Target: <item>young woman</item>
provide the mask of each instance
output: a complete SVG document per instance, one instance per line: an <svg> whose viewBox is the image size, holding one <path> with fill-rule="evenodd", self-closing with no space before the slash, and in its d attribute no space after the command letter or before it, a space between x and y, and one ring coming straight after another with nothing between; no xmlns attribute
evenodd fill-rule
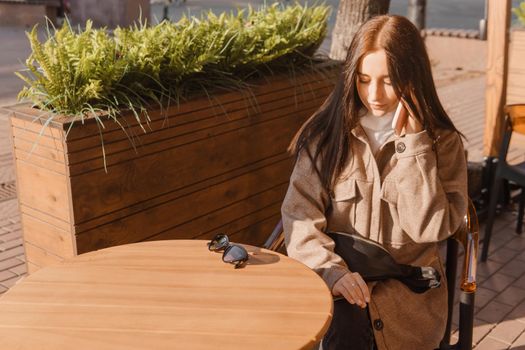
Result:
<svg viewBox="0 0 525 350"><path fill-rule="evenodd" d="M458 229L467 210L467 177L466 162L460 134L442 107L435 90L428 56L418 30L404 16L377 16L364 24L354 37L345 60L340 80L321 108L305 123L292 142L291 150L297 157L287 193L282 206L282 213L288 254L309 266L323 278L334 296L343 298L335 302L332 323L322 342L323 350L342 349L436 349L444 334L447 305L446 280L440 287L421 294L414 293L396 279L366 284L359 274L349 270L340 256L334 253L334 242L325 233L329 231L353 232L378 242L387 249L398 263L433 267L445 277L436 242L446 239ZM399 102L405 107L408 117L392 129L392 119Z"/></svg>

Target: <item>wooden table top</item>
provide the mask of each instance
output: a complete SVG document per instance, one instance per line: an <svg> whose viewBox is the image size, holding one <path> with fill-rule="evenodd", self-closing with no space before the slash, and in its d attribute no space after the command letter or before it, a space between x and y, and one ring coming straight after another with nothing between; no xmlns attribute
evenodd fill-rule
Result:
<svg viewBox="0 0 525 350"><path fill-rule="evenodd" d="M88 253L69 259L58 265L46 267L25 278L0 298L0 336L2 349L34 350L63 349L87 350L184 349L307 349L319 341L329 326L332 310L332 298L326 285L314 272L295 260L274 252L255 247L245 246L251 255L247 266L235 270L233 265L222 262L222 253L208 251L205 240L174 240L148 242L118 246Z"/></svg>

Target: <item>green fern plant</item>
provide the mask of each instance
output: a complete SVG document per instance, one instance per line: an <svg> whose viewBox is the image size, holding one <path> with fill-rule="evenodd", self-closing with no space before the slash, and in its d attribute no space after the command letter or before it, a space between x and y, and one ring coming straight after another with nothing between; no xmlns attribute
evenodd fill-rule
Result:
<svg viewBox="0 0 525 350"><path fill-rule="evenodd" d="M32 50L26 62L26 69L16 73L26 84L19 94L19 99L29 99L38 108L58 114L73 116L75 120L83 120L87 117L94 117L103 129L105 120L110 119L120 125L119 118L123 110L132 111L145 133L145 124L149 123L148 109L153 105L164 106L184 99L195 93L208 94L210 89L249 89L249 78L267 72L284 69L294 71L310 63L316 50L326 35L329 7L324 5L302 5L284 6L277 3L256 10L251 7L245 10L217 15L209 12L199 17L183 17L179 22L173 23L164 21L154 26L137 24L129 28L117 28L111 35L105 28L93 29L91 21L87 21L85 28L76 30L67 22L58 30L48 29L46 41L40 42L37 36L37 27L27 34Z"/></svg>

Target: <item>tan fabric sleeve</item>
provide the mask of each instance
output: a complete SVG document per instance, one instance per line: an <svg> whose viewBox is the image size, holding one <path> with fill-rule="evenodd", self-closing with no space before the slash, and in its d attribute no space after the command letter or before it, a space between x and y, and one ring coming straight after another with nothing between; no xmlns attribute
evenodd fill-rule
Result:
<svg viewBox="0 0 525 350"><path fill-rule="evenodd" d="M299 155L290 179L290 183L281 209L287 252L289 256L303 263L312 269L323 278L331 291L335 282L348 272L346 265L340 256L334 253L335 242L325 234L327 224L325 212L330 200L326 190L324 190L319 177L313 167L310 158L303 150Z"/></svg>
<svg viewBox="0 0 525 350"><path fill-rule="evenodd" d="M440 137L435 152L432 147L433 143L426 130L415 134L409 134L395 140L396 156L398 160L394 170L398 195L397 202L397 209L401 228L416 242L420 243L444 240L456 231L464 218L468 206L467 183L467 165L463 146L460 137L456 132L446 131L439 133Z"/></svg>

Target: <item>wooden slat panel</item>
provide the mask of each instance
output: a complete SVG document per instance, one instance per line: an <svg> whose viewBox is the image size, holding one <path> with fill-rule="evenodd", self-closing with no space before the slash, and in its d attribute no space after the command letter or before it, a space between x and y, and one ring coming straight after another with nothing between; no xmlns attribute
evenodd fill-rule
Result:
<svg viewBox="0 0 525 350"><path fill-rule="evenodd" d="M294 120L290 118L280 118L223 134L209 137L201 142L188 144L159 153L146 156L139 159L112 167L107 175L101 170L73 177L71 185L75 206L75 222L82 222L143 200L204 179L273 155L285 150L292 136L304 119L296 116ZM265 140L261 144L257 144L257 140ZM158 172L162 167L162 173Z"/></svg>
<svg viewBox="0 0 525 350"><path fill-rule="evenodd" d="M62 140L42 136L42 137L35 133L30 131L28 131L14 127L12 130L13 135L16 139L20 139L32 142L32 147L36 148L41 146L46 147L52 150L56 150L60 152L64 152L64 145Z"/></svg>
<svg viewBox="0 0 525 350"><path fill-rule="evenodd" d="M210 230L197 237L198 239L211 240L216 234L220 232L228 234L233 242L249 244L256 246L261 246L269 236L280 218L280 211L282 199L277 202L244 216L238 218L234 221L225 223ZM178 239L178 233L174 233L171 229L156 236L148 238L147 241L158 240L163 240ZM186 225L190 226L193 223L189 222L173 229L182 232L186 231Z"/></svg>
<svg viewBox="0 0 525 350"><path fill-rule="evenodd" d="M228 93L222 93L213 96L213 100L209 100L201 97L183 102L179 107L173 106L166 110L166 115L174 115L180 113L185 113L216 105L224 104L235 101L244 100L250 96L256 96L288 89L292 88L298 93L307 92L309 87L301 88L301 84L307 84L318 81L335 81L334 76L337 76L338 67L338 63L332 64L332 68L326 73L322 74L315 73L311 74L298 74L295 80L288 77L276 76L278 77L269 77L264 79L260 82L253 83L252 93L247 92L244 96L237 91ZM99 131L92 118L88 118L81 130L74 127L68 135L68 140L72 141L78 138L83 138L89 135L98 135ZM120 128L114 123L108 123L106 130L117 130ZM160 119L164 119L164 115L152 113L151 120ZM134 118L129 118L130 125L136 125ZM68 128L67 122L63 128ZM56 121L62 121L59 117ZM298 84L299 88L295 88Z"/></svg>
<svg viewBox="0 0 525 350"><path fill-rule="evenodd" d="M324 87L315 91L315 95L308 95L298 101L299 105L290 102L290 97L278 98L273 95L274 99L259 105L257 113L246 106L235 109L228 109L226 114L222 112L213 112L208 110L180 115L174 115L169 117L172 121L169 127L163 127L164 119L150 124L151 129L144 133L140 127L127 128L126 133L136 136L130 140L122 130L118 130L103 134L104 148L108 158L118 152L132 150L131 141L137 144L140 153L149 144L166 140L175 136L219 126L228 123L243 119L262 120L273 114L267 114L268 112L281 110L283 115L288 112L304 109L304 103L312 103L317 100L318 107L331 90L331 87ZM101 158L101 140L99 134L68 143L69 163L74 164L88 160Z"/></svg>
<svg viewBox="0 0 525 350"><path fill-rule="evenodd" d="M267 77L258 82L251 84L251 92L235 91L227 93L221 92L215 95L211 99L198 97L182 102L179 107L173 105L169 108L165 108L163 112L153 110L150 116L152 121L165 119L165 115L182 114L208 108L216 108L220 109L220 105L226 104L238 101L246 101L250 97L276 93L292 89L296 95L308 94L310 89L320 83L328 81L333 82L338 75L340 65L337 61L324 64L326 68L322 73L312 73L304 74L296 71L297 76L293 78L280 76L272 77ZM6 113L14 113L15 125L16 127L54 137L62 140L61 134L69 129L70 117L55 115L47 128L42 129L42 126L51 113L31 108L30 103L9 106L5 108ZM72 128L67 138L70 142L74 140L100 134L94 118L87 116L84 120L81 128ZM109 119L105 125L105 133L121 128ZM136 119L129 114L127 120L132 126L137 124ZM82 122L77 118L75 122L80 124Z"/></svg>
<svg viewBox="0 0 525 350"><path fill-rule="evenodd" d="M53 254L63 258L74 256L74 252L76 251L75 244L73 240L73 236L70 232L62 230L54 226L30 216L26 214L21 214L24 236L24 240Z"/></svg>
<svg viewBox="0 0 525 350"><path fill-rule="evenodd" d="M58 263L62 261L62 258L47 251L41 248L31 244L30 242L24 241L27 262L41 267L50 265Z"/></svg>
<svg viewBox="0 0 525 350"><path fill-rule="evenodd" d="M296 87L288 78L277 77L268 79L276 83L262 85L253 89L257 103L257 111L240 92L222 94L211 100L199 98L163 111L151 111L151 130L140 138L140 149L137 155L118 126L109 121L104 135L109 173L105 172L101 153L99 131L93 120L72 129L67 141L61 140L69 122L67 117L55 116L50 128L45 129L31 158L29 154L41 129L40 121L29 123L35 111L25 106L15 107L12 130L15 140L15 152L21 187L20 205L27 232L28 264L33 270L57 261L62 257L76 254L76 243L80 252L151 238L196 236L210 234L218 227L226 227L239 237L258 242L265 238L269 222L279 216L281 202L287 186L292 161L284 152L294 134L300 126L320 105L331 91L337 74L334 69L328 77L319 75L299 76ZM141 134L133 115L123 118L133 125L128 131ZM170 116L169 127L161 128L166 121L163 112ZM77 234L72 241L66 241L73 229Z"/></svg>
<svg viewBox="0 0 525 350"><path fill-rule="evenodd" d="M55 139L60 141L64 139L65 133L61 127L57 129L56 125L49 125L44 127L45 123L45 120L41 119L33 121L29 121L25 119L19 118L16 117L17 112L15 112L15 117L11 121L12 126L23 131L28 132L35 133L44 137ZM26 113L31 113L34 115L38 115L38 112L31 108L27 108L26 106L19 107ZM46 115L50 115L47 112Z"/></svg>
<svg viewBox="0 0 525 350"><path fill-rule="evenodd" d="M240 205L234 205L224 208L217 212L209 215L214 215L214 218L200 217L160 233L160 234L147 238L145 241L178 239L185 238L195 238L208 240L212 238L218 233L225 233L232 237L233 241L243 243L259 246L264 242L272 231L264 231L252 230L252 226L269 218L279 217L282 200L286 191L287 184L283 184L274 190L273 193L262 193L265 195L269 194L267 201L273 201L266 205L256 205L254 201L263 196L254 196L254 198L247 199L246 202L253 208L249 211ZM241 212L234 213L235 208L242 208ZM199 233L198 237L191 235L194 233ZM220 216L224 213L224 217ZM277 223L278 219L273 225Z"/></svg>
<svg viewBox="0 0 525 350"><path fill-rule="evenodd" d="M80 223L75 226L75 233L78 234L105 224L114 221L120 220L126 217L137 214L141 211L175 200L184 196L188 196L192 194L220 184L264 167L269 166L275 163L288 160L292 162L291 156L284 152L247 165L241 168L235 169L226 173L213 177L208 178L200 182L188 185L157 197L151 198L144 202L140 202L126 207L114 212L109 212L104 215L83 223Z"/></svg>
<svg viewBox="0 0 525 350"><path fill-rule="evenodd" d="M201 129L197 128L193 125L183 126L172 129L166 129L156 133L146 134L141 137L141 142L150 144L144 144L138 148L138 153L133 150L127 140L122 142L119 146L124 147L124 151L118 152L112 152L111 145L105 147L106 151L106 155L105 159L109 174L113 166L131 159L137 160L151 154L156 154L176 147L180 145L186 145L193 142L204 142L208 139L220 134L250 126L256 123L260 123L262 119L266 120L282 117L293 118L295 123L298 120L303 121L307 118L318 108L322 101L319 99L305 102L301 105L301 109L297 109L293 107L286 107L265 111L265 117L261 119L258 115L250 115L235 122L224 123L213 127ZM104 160L101 147L88 150L89 157L95 157L88 161L82 162L76 158L79 154L83 158L83 153L77 153L69 155L70 169L70 176L80 175L88 171L103 169L104 165ZM158 136L164 139L158 142L153 142ZM293 133L287 138L291 140Z"/></svg>
<svg viewBox="0 0 525 350"><path fill-rule="evenodd" d="M197 97L184 101L178 106L173 105L169 108L164 109L168 116L180 113L185 113L217 105L225 104L236 101L245 100L249 96L255 96L269 94L292 88L298 94L308 93L309 85L317 82L326 81L334 81L339 74L340 66L339 62L332 61L317 65L318 72L308 72L308 69L299 70L295 72L295 77L279 75L272 77L265 77L258 82L250 82L251 92L235 91L225 93L221 91L212 95L212 99ZM40 132L43 121L49 114L49 112L44 112L31 108L30 103L7 106L5 109L7 113L14 113L16 119L26 121L26 123L18 123L17 127L24 125L27 130L31 130L36 132ZM68 142L91 135L99 135L99 130L93 118L88 116L84 119L82 128L72 128L68 136ZM59 115L54 115L50 127L61 129L65 131L69 130L70 117ZM118 130L119 126L112 122L108 121L105 131ZM164 114L152 112L152 120L159 119L164 119ZM131 125L135 125L136 121L132 118L130 118ZM80 123L81 121L77 119L74 123Z"/></svg>
<svg viewBox="0 0 525 350"><path fill-rule="evenodd" d="M280 210L282 202L279 202L274 205L266 210L264 210L272 214L271 215L267 215L261 220L255 223L250 223L250 225L233 234L232 235L232 240L236 242L254 242L250 243L258 246L262 246L266 241L281 218L281 212Z"/></svg>
<svg viewBox="0 0 525 350"><path fill-rule="evenodd" d="M67 170L65 164L60 162L54 161L44 157L42 157L33 153L33 154L15 148L14 152L15 154L15 158L26 162L42 168L48 169L52 171L63 175L67 175Z"/></svg>
<svg viewBox="0 0 525 350"><path fill-rule="evenodd" d="M32 274L41 268L41 267L33 263L28 261L26 263L28 274Z"/></svg>
<svg viewBox="0 0 525 350"><path fill-rule="evenodd" d="M164 118L154 118L147 128L147 134L151 134L156 131L188 123L205 122L205 125L195 124L197 128L203 128L214 124L209 121L210 117L223 117L216 118L216 122L231 121L237 118L234 113L245 109L248 114L257 112L253 103L244 99L221 106L213 105L208 108L180 113ZM13 118L14 133L17 137L30 142L32 147L36 144L35 149L42 147L48 147L53 150L59 150L63 151L65 147L61 144L65 133L61 130L49 127L44 128L43 137L39 136L42 131L42 125L34 123L21 119ZM331 89L333 83L328 81L312 82L308 87L309 89L305 92L298 94L292 89L283 90L276 93L271 93L257 97L258 106L268 103L274 103L279 100L285 99L287 105L295 105L303 101L314 99L318 96L325 96ZM71 140L68 136L68 153L88 150L87 149L94 148L96 157L100 156L101 139L98 133L81 139ZM120 128L109 131L104 130L104 142L106 147L119 140L125 141L126 149L130 147L128 138ZM143 144L143 130L137 125L132 123L133 127L127 129L128 134L140 137L141 144ZM134 116L127 115L122 117L130 122L134 120ZM160 111L151 111L152 116L160 115ZM86 129L84 125L76 125L82 129ZM106 120L105 125L114 122ZM108 147L105 152L111 153ZM79 162L84 158L80 157Z"/></svg>
<svg viewBox="0 0 525 350"><path fill-rule="evenodd" d="M277 201L283 201L292 164L287 160L251 172L197 192L192 193L155 207L146 209L131 216L107 224L77 235L78 254L84 252L125 243L141 241L163 232L161 239L175 238L194 238L216 227L217 223L230 222Z"/></svg>
<svg viewBox="0 0 525 350"><path fill-rule="evenodd" d="M42 212L67 222L70 222L70 209L68 179L66 176L33 165L17 159L16 166L17 166L18 190L19 203L34 208Z"/></svg>
<svg viewBox="0 0 525 350"><path fill-rule="evenodd" d="M129 135L136 135L139 139L140 144L150 143L143 139L145 135L154 140L159 140L156 136L148 136L157 134L157 132L185 125L195 129L201 129L223 123L264 112L265 110L276 109L280 106L298 107L302 102L317 99L321 96L325 96L333 89L333 83L328 81L322 81L317 83L313 83L307 93L296 95L292 89L285 90L257 97L256 105L246 100L237 101L220 106L214 105L208 108L169 115L163 118L153 118L159 111L150 112L153 120L145 128L146 134L141 127L128 120L134 118L128 114L122 117L132 126L125 129ZM68 153L83 151L93 148L97 150L96 156L98 156L101 143L100 135L96 134L68 142ZM106 153L112 153L109 147L118 141L124 141L125 148L129 148L129 140L127 135L120 129L109 131L104 131L103 139L106 146ZM81 157L75 154L73 163L81 161L90 157ZM259 118L265 118L264 113Z"/></svg>
<svg viewBox="0 0 525 350"><path fill-rule="evenodd" d="M26 214L39 220L49 224L56 227L61 230L66 231L71 231L71 224L65 221L49 215L49 214L38 210L34 208L23 203L20 203L20 210L22 214Z"/></svg>
<svg viewBox="0 0 525 350"><path fill-rule="evenodd" d="M61 163L65 164L66 158L64 152L59 150L55 148L50 148L45 146L38 143L35 144L36 140L26 140L18 137L14 139L14 145L15 149L18 149L27 153L27 154L36 155L40 157ZM27 160L30 161L30 159Z"/></svg>

